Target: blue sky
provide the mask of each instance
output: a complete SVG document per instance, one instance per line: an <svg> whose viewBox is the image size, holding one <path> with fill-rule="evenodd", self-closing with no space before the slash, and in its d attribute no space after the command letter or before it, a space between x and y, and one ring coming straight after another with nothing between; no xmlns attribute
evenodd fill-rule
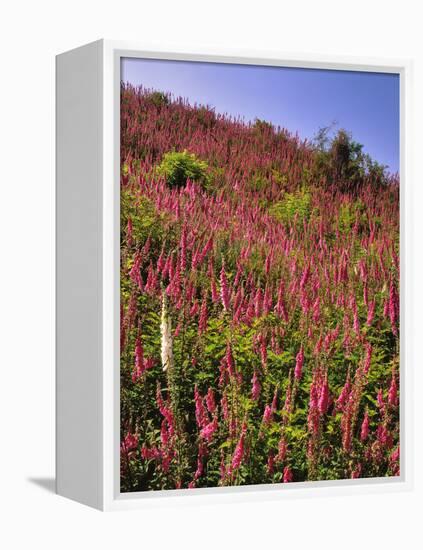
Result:
<svg viewBox="0 0 423 550"><path fill-rule="evenodd" d="M298 134L302 138L312 138L320 127L326 126L336 121L336 128L344 128L352 133L354 139L364 145L364 150L380 163L387 165L392 172L399 170L399 76L392 74L310 69L303 69L226 64L154 60L127 58L121 62L121 79L126 82L171 93L188 99L190 103L206 104L215 108L217 112L240 116L246 120L264 119Z"/></svg>

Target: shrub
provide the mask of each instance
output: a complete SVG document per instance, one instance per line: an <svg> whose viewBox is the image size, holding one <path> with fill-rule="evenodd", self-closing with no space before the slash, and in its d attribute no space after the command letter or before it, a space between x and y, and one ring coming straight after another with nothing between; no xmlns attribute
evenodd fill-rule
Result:
<svg viewBox="0 0 423 550"><path fill-rule="evenodd" d="M282 223L289 224L295 221L301 223L309 218L311 213L311 197L309 192L305 191L296 191L298 192L285 194L284 200L276 203L271 207L269 211L272 216Z"/></svg>
<svg viewBox="0 0 423 550"><path fill-rule="evenodd" d="M207 183L208 177L208 163L197 158L194 154L185 150L182 152L169 152L164 155L161 163L157 169L157 173L165 177L167 182L171 186L181 187L185 185L188 179L201 183Z"/></svg>
<svg viewBox="0 0 423 550"><path fill-rule="evenodd" d="M258 133L267 134L271 133L272 135L274 132L274 128L272 124L264 120L257 118L255 118L253 126L254 130Z"/></svg>
<svg viewBox="0 0 423 550"><path fill-rule="evenodd" d="M196 111L198 123L205 129L210 129L214 127L216 123L216 115L213 109L205 106L200 106Z"/></svg>
<svg viewBox="0 0 423 550"><path fill-rule="evenodd" d="M356 221L358 220L360 226L367 226L366 209L362 201L359 199L353 202L346 202L342 204L339 211L338 222L338 226L340 231L344 233L348 233L352 228Z"/></svg>
<svg viewBox="0 0 423 550"><path fill-rule="evenodd" d="M272 178L274 182L278 184L278 186L282 187L286 187L288 183L288 177L284 174L278 171L279 170L272 169Z"/></svg>
<svg viewBox="0 0 423 550"><path fill-rule="evenodd" d="M254 192L260 193L264 191L269 185L269 181L264 177L258 174L252 178L252 179L249 186L249 189Z"/></svg>
<svg viewBox="0 0 423 550"><path fill-rule="evenodd" d="M336 182L339 188L343 192L355 192L367 181L371 181L372 185L377 187L388 183L388 176L386 171L386 167L372 160L371 157L363 152L363 145L353 140L351 134L342 129L337 132L331 139L328 134L332 127L327 127L319 130L315 138L314 142L316 150L316 161L314 169L314 176L325 175L328 181Z"/></svg>
<svg viewBox="0 0 423 550"><path fill-rule="evenodd" d="M146 197L141 195L137 196L128 190L121 190L121 218L122 232L121 237L123 242L127 229L126 222L130 218L132 222L132 236L134 241L144 241L150 236L158 239L163 231L163 221L165 216L157 211L154 204Z"/></svg>
<svg viewBox="0 0 423 550"><path fill-rule="evenodd" d="M150 93L148 96L148 100L152 103L158 108L160 108L169 105L170 101L168 94L158 91L157 91Z"/></svg>

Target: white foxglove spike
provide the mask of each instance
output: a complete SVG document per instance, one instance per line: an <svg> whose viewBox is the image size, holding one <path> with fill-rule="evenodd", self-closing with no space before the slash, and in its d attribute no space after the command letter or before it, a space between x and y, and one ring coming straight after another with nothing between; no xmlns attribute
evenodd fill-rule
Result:
<svg viewBox="0 0 423 550"><path fill-rule="evenodd" d="M172 334L171 319L168 313L167 304L167 299L164 289L163 291L162 305L161 322L160 328L161 334L161 359L163 371L167 371L173 367L173 343Z"/></svg>

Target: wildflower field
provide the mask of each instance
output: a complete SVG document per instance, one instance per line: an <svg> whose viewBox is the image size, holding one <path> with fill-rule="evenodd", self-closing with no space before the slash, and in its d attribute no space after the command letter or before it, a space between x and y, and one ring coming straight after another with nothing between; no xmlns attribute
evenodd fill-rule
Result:
<svg viewBox="0 0 423 550"><path fill-rule="evenodd" d="M308 143L262 120L249 123L162 93L121 84L121 324L121 488L122 492L394 476L399 473L399 180L369 158L347 132L341 131L329 141L323 132L320 143Z"/></svg>

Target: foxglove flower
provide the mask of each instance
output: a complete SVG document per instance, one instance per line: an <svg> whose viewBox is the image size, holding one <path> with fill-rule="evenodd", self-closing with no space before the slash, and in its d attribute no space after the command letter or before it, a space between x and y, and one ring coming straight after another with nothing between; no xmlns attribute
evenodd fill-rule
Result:
<svg viewBox="0 0 423 550"><path fill-rule="evenodd" d="M244 422L242 429L241 434L233 455L231 466L232 471L237 470L240 466L244 457L245 449L246 426Z"/></svg>
<svg viewBox="0 0 423 550"><path fill-rule="evenodd" d="M230 306L229 301L230 300L229 295L229 290L228 283L226 275L224 263L223 262L220 274L220 294L222 303L225 310L226 311L228 311Z"/></svg>
<svg viewBox="0 0 423 550"><path fill-rule="evenodd" d="M261 388L260 382L256 370L254 370L253 377L251 381L252 383L252 399L256 401L259 399Z"/></svg>
<svg viewBox="0 0 423 550"><path fill-rule="evenodd" d="M167 298L164 292L162 298L162 304L161 323L160 327L161 337L161 359L163 371L166 371L173 368L173 342L172 335L171 320L168 312L167 303Z"/></svg>
<svg viewBox="0 0 423 550"><path fill-rule="evenodd" d="M329 388L327 379L327 375L324 382L322 385L319 398L318 405L319 412L324 415L327 411L329 403Z"/></svg>
<svg viewBox="0 0 423 550"><path fill-rule="evenodd" d="M291 470L289 466L285 466L283 473L283 483L288 483L293 481L293 475Z"/></svg>
<svg viewBox="0 0 423 550"><path fill-rule="evenodd" d="M392 375L391 384L388 393L388 401L389 405L394 407L398 406L399 399L398 398L398 389L395 374L394 376L394 372Z"/></svg>
<svg viewBox="0 0 423 550"><path fill-rule="evenodd" d="M297 354L296 359L296 363L294 372L294 376L297 380L301 379L303 366L304 364L304 352L302 344L299 351Z"/></svg>

